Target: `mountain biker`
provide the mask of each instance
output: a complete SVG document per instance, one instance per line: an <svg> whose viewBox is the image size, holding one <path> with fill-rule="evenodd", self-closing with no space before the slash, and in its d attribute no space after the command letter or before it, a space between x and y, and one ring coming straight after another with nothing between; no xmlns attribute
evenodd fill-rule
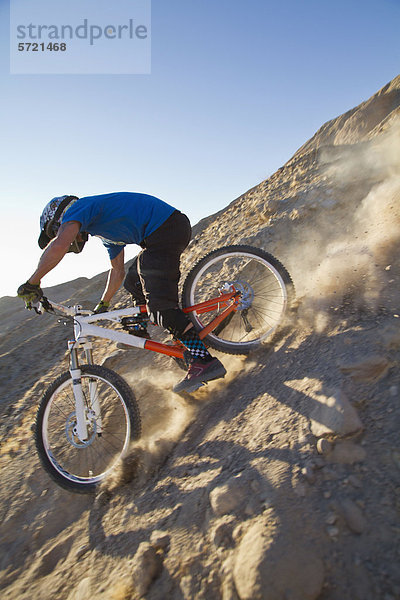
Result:
<svg viewBox="0 0 400 600"><path fill-rule="evenodd" d="M188 218L178 210L154 196L138 193L118 192L87 197L63 196L54 198L45 206L40 219L40 235L38 243L43 252L36 270L28 280L18 288L17 294L27 303L37 301L42 295L40 284L41 278L54 268L68 252L81 253L89 235L100 237L109 254L111 265L105 290L93 312L100 313L107 311L112 298L122 283L131 294L135 305L146 304L149 317L155 323L162 326L187 348L189 368L186 377L172 389L177 392L192 388L194 384L224 377L226 370L217 358L211 356L195 330L191 322L178 306L178 290L180 255L190 242L191 226ZM128 244L137 244L143 247L125 277L124 260L124 247ZM141 316L138 325L140 335L147 337L146 323Z"/></svg>

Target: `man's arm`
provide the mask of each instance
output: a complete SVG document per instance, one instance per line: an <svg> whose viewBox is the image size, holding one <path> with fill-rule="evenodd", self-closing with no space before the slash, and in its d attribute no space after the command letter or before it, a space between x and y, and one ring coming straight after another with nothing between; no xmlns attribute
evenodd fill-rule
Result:
<svg viewBox="0 0 400 600"><path fill-rule="evenodd" d="M109 302L121 285L125 277L124 260L124 249L122 248L118 255L113 259L111 259L111 268L109 272L106 288L101 299L104 302Z"/></svg>
<svg viewBox="0 0 400 600"><path fill-rule="evenodd" d="M56 236L45 249L39 261L38 267L32 276L28 280L28 282L34 285L39 285L41 278L53 269L61 260L67 252L71 244L74 240L79 232L80 228L80 223L76 221L71 221L61 225Z"/></svg>

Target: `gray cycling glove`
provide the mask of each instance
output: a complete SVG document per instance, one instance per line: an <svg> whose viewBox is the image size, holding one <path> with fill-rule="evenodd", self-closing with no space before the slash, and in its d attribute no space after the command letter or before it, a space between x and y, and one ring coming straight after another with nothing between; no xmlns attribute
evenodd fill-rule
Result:
<svg viewBox="0 0 400 600"><path fill-rule="evenodd" d="M103 313L108 311L110 304L109 302L104 301L100 301L96 306L94 309L94 314L98 314Z"/></svg>
<svg viewBox="0 0 400 600"><path fill-rule="evenodd" d="M21 285L20 285L17 291L17 296L24 300L26 305L27 306L37 302L42 298L43 292L39 285L35 285L27 282Z"/></svg>

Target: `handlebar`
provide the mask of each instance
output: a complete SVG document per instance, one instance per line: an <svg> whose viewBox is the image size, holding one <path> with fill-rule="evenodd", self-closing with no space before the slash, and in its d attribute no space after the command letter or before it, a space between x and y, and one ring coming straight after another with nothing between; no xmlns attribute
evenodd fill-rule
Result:
<svg viewBox="0 0 400 600"><path fill-rule="evenodd" d="M33 309L38 314L42 314L42 312L49 312L53 313L57 312L62 314L63 316L72 317L76 316L77 314L86 315L93 315L93 310L82 309L81 305L76 305L72 307L63 305L54 301L50 300L43 295L37 303L30 303L26 307L29 309Z"/></svg>
<svg viewBox="0 0 400 600"><path fill-rule="evenodd" d="M92 310L88 309L84 309L81 305L67 306L60 304L43 296L35 304L31 303L25 307L34 310L37 314L41 315L43 311L51 313L62 317L66 317L72 319L84 317L87 324L101 320L106 320L114 322L119 322L122 317L128 316L137 313L138 309L134 307L108 311L103 313L96 313Z"/></svg>

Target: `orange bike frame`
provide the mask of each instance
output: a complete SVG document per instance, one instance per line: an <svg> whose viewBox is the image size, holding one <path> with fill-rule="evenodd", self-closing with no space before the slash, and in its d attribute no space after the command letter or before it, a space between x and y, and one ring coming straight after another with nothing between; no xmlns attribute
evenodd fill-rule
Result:
<svg viewBox="0 0 400 600"><path fill-rule="evenodd" d="M203 314L224 306L228 307L223 312L218 315L205 327L199 331L199 336L202 340L212 331L231 313L237 310L239 292L233 291L231 292L195 305L182 309L186 313L195 312L199 314ZM157 342L150 340L146 340L144 347L145 349L170 356L184 359L184 353L186 349L180 342L175 342L174 345Z"/></svg>

